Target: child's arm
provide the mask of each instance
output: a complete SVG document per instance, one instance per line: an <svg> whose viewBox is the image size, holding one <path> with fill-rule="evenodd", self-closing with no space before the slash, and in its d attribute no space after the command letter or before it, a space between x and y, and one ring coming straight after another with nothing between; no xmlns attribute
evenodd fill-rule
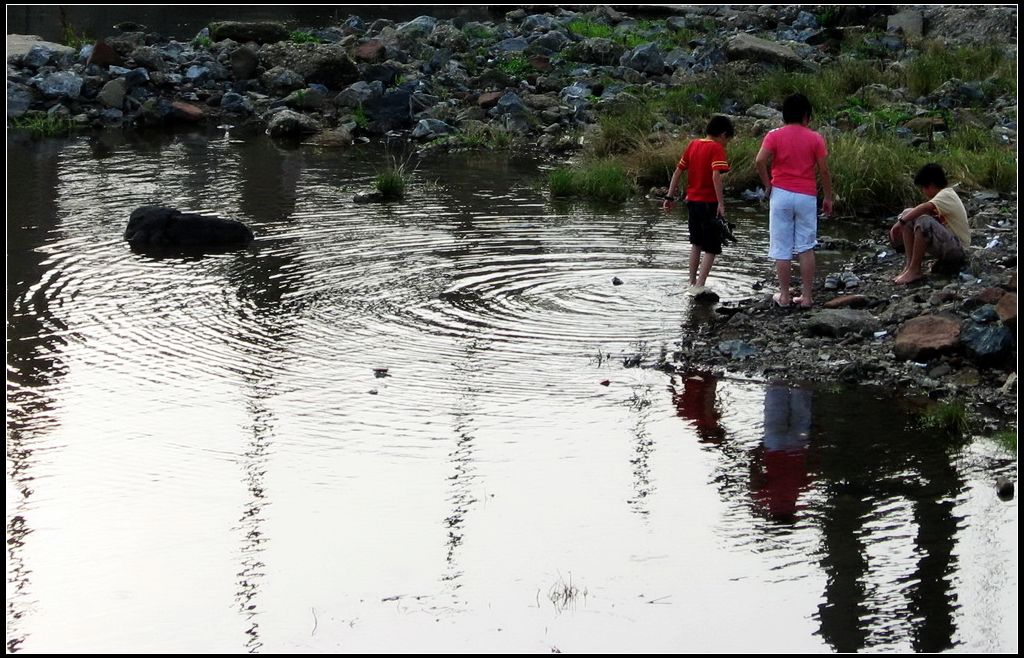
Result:
<svg viewBox="0 0 1024 658"><path fill-rule="evenodd" d="M821 177L824 195L823 204L823 213L827 216L831 216L833 209L833 194L831 177L827 162L827 155L817 158L817 165L819 173Z"/></svg>
<svg viewBox="0 0 1024 658"><path fill-rule="evenodd" d="M756 156L755 161L756 168L764 188L766 197L770 197L771 191L771 181L769 173L769 168L772 158L772 152L767 150L762 146Z"/></svg>
<svg viewBox="0 0 1024 658"><path fill-rule="evenodd" d="M667 197L675 197L679 187L684 170L677 167L674 172L668 190ZM674 203L673 199L666 199L663 208L670 209Z"/></svg>
<svg viewBox="0 0 1024 658"><path fill-rule="evenodd" d="M936 215L936 208L931 201L927 201L915 207L905 209L898 217L899 224L906 224L911 222L924 215Z"/></svg>
<svg viewBox="0 0 1024 658"><path fill-rule="evenodd" d="M724 193L723 172L718 170L712 170L712 178L717 200L718 202L717 215L724 217L725 215Z"/></svg>

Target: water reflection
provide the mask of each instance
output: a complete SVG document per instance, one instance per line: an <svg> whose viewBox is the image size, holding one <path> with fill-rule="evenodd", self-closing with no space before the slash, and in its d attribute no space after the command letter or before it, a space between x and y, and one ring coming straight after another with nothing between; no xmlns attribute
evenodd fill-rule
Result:
<svg viewBox="0 0 1024 658"><path fill-rule="evenodd" d="M745 449L741 446L754 440L746 425L731 426L718 394L720 380L709 372L690 373L671 389L676 414L689 423L701 443L718 452L721 468L717 479L723 496L732 500L739 491L732 476L747 464L751 510L773 523L763 530L775 534L774 524L783 523L802 535L816 528L821 531L819 563L827 578L822 600L816 615L821 635L835 651L846 652L896 645L908 637L915 651L938 652L955 646L957 600L952 586L956 567L955 548L963 519L956 514L957 501L966 486L952 460L949 442L894 424L892 401L865 397L854 414L840 394L771 384L764 389L763 418L757 442ZM893 532L904 520L911 528L911 545L901 545L900 534ZM886 551L911 553L907 559L891 557Z"/></svg>
<svg viewBox="0 0 1024 658"><path fill-rule="evenodd" d="M797 511L797 499L808 484L807 455L810 440L812 401L812 394L809 390L769 384L765 392L763 439L762 445L756 448L751 463L751 487L755 503L770 519L781 521L793 520Z"/></svg>

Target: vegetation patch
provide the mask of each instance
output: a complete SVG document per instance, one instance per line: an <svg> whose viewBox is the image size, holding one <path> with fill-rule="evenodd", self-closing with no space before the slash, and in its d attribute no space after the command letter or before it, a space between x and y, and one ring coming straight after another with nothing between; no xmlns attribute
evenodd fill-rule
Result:
<svg viewBox="0 0 1024 658"><path fill-rule="evenodd" d="M290 41L297 43L315 43L317 44L322 43L322 39L307 31L295 30L290 33Z"/></svg>
<svg viewBox="0 0 1024 658"><path fill-rule="evenodd" d="M635 187L626 170L619 162L608 160L589 161L573 167L562 167L550 173L548 180L550 193L554 197L580 197L597 200L617 202L625 201L633 194Z"/></svg>
<svg viewBox="0 0 1024 658"><path fill-rule="evenodd" d="M75 126L69 118L56 116L44 113L29 114L10 120L9 125L11 129L26 130L36 137L53 137L67 135Z"/></svg>
<svg viewBox="0 0 1024 658"><path fill-rule="evenodd" d="M947 436L956 437L961 436L968 430L967 412L966 408L961 402L952 402L948 403L941 403L922 414L919 420L919 424L922 429L937 431Z"/></svg>

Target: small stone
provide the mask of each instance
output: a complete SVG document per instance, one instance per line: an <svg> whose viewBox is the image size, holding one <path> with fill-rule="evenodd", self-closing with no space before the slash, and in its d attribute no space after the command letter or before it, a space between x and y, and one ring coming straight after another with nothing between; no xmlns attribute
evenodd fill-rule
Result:
<svg viewBox="0 0 1024 658"><path fill-rule="evenodd" d="M616 286L622 285L624 283L619 277L615 276L612 280L612 284Z"/></svg>
<svg viewBox="0 0 1024 658"><path fill-rule="evenodd" d="M1014 497L1015 491L1015 486L1014 482L1004 477L999 477L996 481L996 488L998 497L1003 500L1010 500Z"/></svg>
<svg viewBox="0 0 1024 658"><path fill-rule="evenodd" d="M607 379L600 382L600 385L605 386L609 386L611 382Z"/></svg>

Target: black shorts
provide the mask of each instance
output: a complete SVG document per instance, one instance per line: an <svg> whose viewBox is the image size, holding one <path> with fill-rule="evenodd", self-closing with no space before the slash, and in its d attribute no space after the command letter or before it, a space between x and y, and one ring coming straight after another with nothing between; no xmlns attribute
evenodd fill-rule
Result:
<svg viewBox="0 0 1024 658"><path fill-rule="evenodd" d="M716 221L718 202L705 202L687 201L688 218L689 242L700 247L701 251L711 254L722 254L722 237Z"/></svg>

